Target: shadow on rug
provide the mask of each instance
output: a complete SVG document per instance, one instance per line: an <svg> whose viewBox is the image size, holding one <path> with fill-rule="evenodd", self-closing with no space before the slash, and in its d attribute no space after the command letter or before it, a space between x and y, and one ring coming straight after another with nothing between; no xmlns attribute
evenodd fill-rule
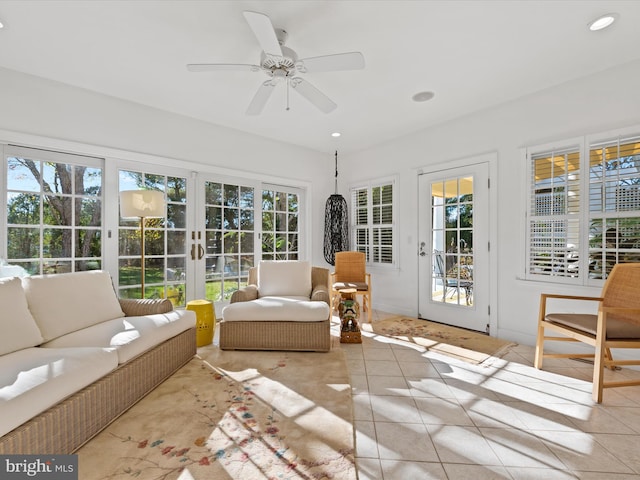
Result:
<svg viewBox="0 0 640 480"><path fill-rule="evenodd" d="M508 352L508 350L517 344L486 335L421 319L398 316L368 324L362 324L362 330L406 341L419 345L429 350L475 364L480 364L491 358L499 358Z"/></svg>
<svg viewBox="0 0 640 480"><path fill-rule="evenodd" d="M195 358L78 451L80 476L83 480L132 478L141 479L325 479L356 480L351 393L344 353L337 347L328 353L220 351L216 346L200 348Z"/></svg>

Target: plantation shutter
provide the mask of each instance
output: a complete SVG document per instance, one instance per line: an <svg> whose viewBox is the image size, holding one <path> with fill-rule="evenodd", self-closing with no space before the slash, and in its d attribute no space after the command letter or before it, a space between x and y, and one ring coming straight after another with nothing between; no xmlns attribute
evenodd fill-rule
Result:
<svg viewBox="0 0 640 480"><path fill-rule="evenodd" d="M527 273L529 277L538 276L548 276L570 278L578 277L580 266L579 258L580 244L580 151L578 147L555 150L535 154L530 157L531 181L528 230L529 244Z"/></svg>
<svg viewBox="0 0 640 480"><path fill-rule="evenodd" d="M591 144L589 155L589 279L605 279L615 263L640 262L640 186L640 135L629 138L620 138L609 141Z"/></svg>

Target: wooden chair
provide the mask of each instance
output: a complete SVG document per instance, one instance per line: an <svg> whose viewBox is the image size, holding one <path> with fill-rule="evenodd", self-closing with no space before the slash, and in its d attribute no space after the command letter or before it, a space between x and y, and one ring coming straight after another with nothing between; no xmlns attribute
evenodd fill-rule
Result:
<svg viewBox="0 0 640 480"><path fill-rule="evenodd" d="M335 253L335 270L331 275L331 279L332 291L331 295L332 303L332 308L337 309L340 302L340 290L350 288L356 289L356 295L362 296L363 309L367 314L369 324L372 319L371 294L371 283L370 274L366 272L366 258L364 252L352 251L344 251Z"/></svg>
<svg viewBox="0 0 640 480"><path fill-rule="evenodd" d="M593 400L598 403L602 402L604 388L636 385L640 385L640 380L604 381L604 366L613 370L622 365L640 365L640 359L614 360L611 354L611 348L640 349L640 295L637 290L640 283L640 263L627 263L614 266L605 283L600 297L541 294L534 367L541 369L544 358L594 358L593 387ZM599 302L598 314L568 313L547 313L547 299L561 299ZM582 342L595 348L595 354L557 353L544 353L544 341ZM563 336L545 336L545 330L550 330Z"/></svg>

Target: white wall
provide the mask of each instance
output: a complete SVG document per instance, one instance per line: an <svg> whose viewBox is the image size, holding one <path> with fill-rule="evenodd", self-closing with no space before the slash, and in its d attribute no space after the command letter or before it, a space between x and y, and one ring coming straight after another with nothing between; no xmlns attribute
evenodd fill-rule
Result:
<svg viewBox="0 0 640 480"><path fill-rule="evenodd" d="M332 191L334 161L332 153L324 154L163 111L17 72L0 68L0 130L33 135L90 145L146 154L177 160L180 166L197 170L219 167L249 178L264 177L269 180L292 179L295 186L305 185L312 203L313 231L311 247L313 262L324 265L322 253L322 225L319 230L316 220L324 216L324 200ZM82 151L76 153L93 153Z"/></svg>
<svg viewBox="0 0 640 480"><path fill-rule="evenodd" d="M497 315L497 336L533 346L535 339L539 294L543 291L590 294L598 294L600 289L576 288L518 280L524 252L524 241L521 229L524 206L522 195L524 168L519 149L525 146L628 126L640 125L640 61L575 81L491 109L404 137L369 150L344 157L341 178L341 191L346 194L349 182L395 174L400 176L399 223L400 267L398 271L376 270L374 277L373 307L397 313L412 314L417 313L417 180L416 168L474 156L488 152L498 152L498 177L492 179L492 188L498 188L497 245L492 244L492 253L497 256L497 305L492 305L492 315ZM439 98L436 93L435 101L447 102L446 98ZM428 108L428 104L416 104L416 108Z"/></svg>

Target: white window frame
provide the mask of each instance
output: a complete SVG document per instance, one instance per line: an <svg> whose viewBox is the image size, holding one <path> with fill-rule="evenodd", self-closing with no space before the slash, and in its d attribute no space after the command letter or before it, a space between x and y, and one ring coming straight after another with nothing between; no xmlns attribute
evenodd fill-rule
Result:
<svg viewBox="0 0 640 480"><path fill-rule="evenodd" d="M561 141L527 147L522 150L525 173L524 203L525 219L524 229L525 254L523 261L524 279L542 282L601 287L607 275L598 276L593 270L593 265L589 265L594 249L590 248L592 220L601 218L614 222L619 218L637 217L640 229L640 210L600 211L590 211L590 185L592 181L590 154L592 150L602 144L640 142L640 125L628 128L572 138ZM570 150L578 152L580 159L578 178L564 193L565 202L569 199L567 191L572 190L578 198L579 208L565 213L557 211L545 216L537 216L534 207L534 173L533 162L535 158L554 152L564 153ZM542 271L535 272L532 265L534 253L532 224L538 218L569 222L578 226L573 228L575 244L567 245L565 261L551 262L554 266L560 267L555 271L550 267ZM578 267L571 273L568 268L572 263ZM640 249L631 252L640 259ZM570 183L569 176L565 176L566 184ZM556 254L563 253L555 249ZM608 246L606 252L611 253ZM571 255L575 258L567 260ZM616 247L615 255L619 253Z"/></svg>
<svg viewBox="0 0 640 480"><path fill-rule="evenodd" d="M32 228L39 230L38 257L19 259L13 259L18 263L38 263L38 271L30 274L56 273L55 267L48 265L53 262L60 262L60 271L77 271L77 262L82 261L89 263L96 263L95 268L104 269L105 255L104 219L105 207L105 162L104 158L33 147L14 145L3 145L2 152L2 186L0 190L4 198L0 205L4 208L1 225L4 238L0 258L4 259L8 257L7 242L9 225L8 220L8 208L7 195L9 191L7 180L7 158L12 157L26 158L41 163L55 163L100 170L100 193L96 195L75 192L75 185L73 192L47 192L43 187L43 180L40 181L40 187L38 191L23 190L19 189L14 191L20 193L31 193L40 197L54 194L73 199L74 220L79 214L76 210L75 201L84 198L100 202L100 218L97 225L87 226L73 223L69 225L47 225L43 223L42 209L44 208L41 201L40 210L40 224L32 224ZM44 255L43 244L43 231L48 228L71 231L71 251L69 256L51 257ZM77 255L76 233L83 230L92 230L99 233L100 239L100 255L93 257L81 257Z"/></svg>
<svg viewBox="0 0 640 480"><path fill-rule="evenodd" d="M367 265L385 268L397 268L399 259L398 258L397 232L398 218L398 176L389 176L352 184L349 186L350 210L349 220L350 240L350 248L353 250L360 250L357 243L356 229L363 227L356 224L356 214L355 195L356 191L367 189L367 222L366 227L368 231L367 248ZM376 187L384 186L385 185L392 185L392 222L389 224L373 224L372 203L372 190ZM374 241L373 229L382 227L391 229L391 248L392 262L380 262L373 259Z"/></svg>

